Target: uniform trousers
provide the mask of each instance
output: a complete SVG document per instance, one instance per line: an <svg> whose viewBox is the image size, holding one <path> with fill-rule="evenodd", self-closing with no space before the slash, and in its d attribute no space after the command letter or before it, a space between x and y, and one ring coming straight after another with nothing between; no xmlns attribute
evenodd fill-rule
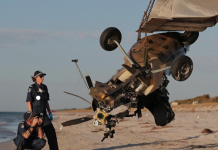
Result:
<svg viewBox="0 0 218 150"><path fill-rule="evenodd" d="M57 139L55 130L53 125L49 119L47 115L46 114L43 120L43 130L47 138L50 149L51 150L59 150L58 147Z"/></svg>
<svg viewBox="0 0 218 150"><path fill-rule="evenodd" d="M22 143L22 148L24 149L28 149L41 150L46 144L46 140L42 138L43 139L41 139L37 137L32 140L25 139L22 135L18 135L15 141L15 145L18 146L20 142L22 142L21 145Z"/></svg>

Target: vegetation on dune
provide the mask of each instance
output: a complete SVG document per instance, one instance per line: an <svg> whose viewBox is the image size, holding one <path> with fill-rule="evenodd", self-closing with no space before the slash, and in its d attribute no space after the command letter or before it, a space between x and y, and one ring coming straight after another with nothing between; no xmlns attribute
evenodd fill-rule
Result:
<svg viewBox="0 0 218 150"><path fill-rule="evenodd" d="M91 105L90 107L84 109L91 110L92 110L92 109Z"/></svg>
<svg viewBox="0 0 218 150"><path fill-rule="evenodd" d="M78 109L76 108L72 108L66 109L68 108L55 110L56 111L65 111L78 110L92 110L92 109L91 105L90 107Z"/></svg>
<svg viewBox="0 0 218 150"><path fill-rule="evenodd" d="M63 111L74 110L78 110L75 108L68 108L70 109L64 108L66 109L58 109L54 111Z"/></svg>
<svg viewBox="0 0 218 150"><path fill-rule="evenodd" d="M181 100L176 100L170 103L177 102L180 104L191 104L195 101L198 101L200 103L218 103L218 96L211 98L210 99L210 95L208 94L202 96L198 96L194 98Z"/></svg>

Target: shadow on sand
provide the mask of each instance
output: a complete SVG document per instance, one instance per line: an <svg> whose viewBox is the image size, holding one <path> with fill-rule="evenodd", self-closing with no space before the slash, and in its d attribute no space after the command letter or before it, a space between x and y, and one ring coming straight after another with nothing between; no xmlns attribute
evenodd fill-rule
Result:
<svg viewBox="0 0 218 150"><path fill-rule="evenodd" d="M214 143L216 144L212 144L200 145L192 145L184 147L173 149L169 149L172 150L186 150L196 149L200 149L204 148L202 149L207 148L213 148L218 147L218 143Z"/></svg>
<svg viewBox="0 0 218 150"><path fill-rule="evenodd" d="M162 144L170 142L178 142L186 140L195 139L200 137L201 136L203 135L197 135L199 136L190 137L183 139L178 140L166 141L159 141L148 143L144 143L146 142L135 144L131 144L116 146L106 148L102 148L92 149L95 150L111 150L115 149L128 148L138 146L142 146L156 144L154 145ZM184 147L178 148L174 148L169 150L185 150L196 149L207 148L211 148L218 147L218 143L213 144L199 145L192 145ZM205 135L209 135L207 134L202 134Z"/></svg>

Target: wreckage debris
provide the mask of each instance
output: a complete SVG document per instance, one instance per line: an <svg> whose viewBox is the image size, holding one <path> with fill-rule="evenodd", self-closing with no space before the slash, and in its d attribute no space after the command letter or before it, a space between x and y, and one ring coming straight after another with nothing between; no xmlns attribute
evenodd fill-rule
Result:
<svg viewBox="0 0 218 150"><path fill-rule="evenodd" d="M190 145L189 147L193 149L194 148L206 148L206 146L202 145Z"/></svg>
<svg viewBox="0 0 218 150"><path fill-rule="evenodd" d="M205 128L201 133L206 134L211 133L215 132L209 129Z"/></svg>

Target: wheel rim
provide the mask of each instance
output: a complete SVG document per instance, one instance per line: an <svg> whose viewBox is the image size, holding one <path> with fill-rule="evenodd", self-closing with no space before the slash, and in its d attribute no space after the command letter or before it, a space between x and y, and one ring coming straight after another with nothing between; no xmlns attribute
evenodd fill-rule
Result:
<svg viewBox="0 0 218 150"><path fill-rule="evenodd" d="M181 68L181 73L182 75L186 75L190 72L191 68L189 64L188 63L184 64Z"/></svg>
<svg viewBox="0 0 218 150"><path fill-rule="evenodd" d="M120 42L120 40L118 36L117 35L113 35L112 37L108 39L108 43L107 44L113 47L116 47L117 46L114 42L113 40L115 40L119 42Z"/></svg>

